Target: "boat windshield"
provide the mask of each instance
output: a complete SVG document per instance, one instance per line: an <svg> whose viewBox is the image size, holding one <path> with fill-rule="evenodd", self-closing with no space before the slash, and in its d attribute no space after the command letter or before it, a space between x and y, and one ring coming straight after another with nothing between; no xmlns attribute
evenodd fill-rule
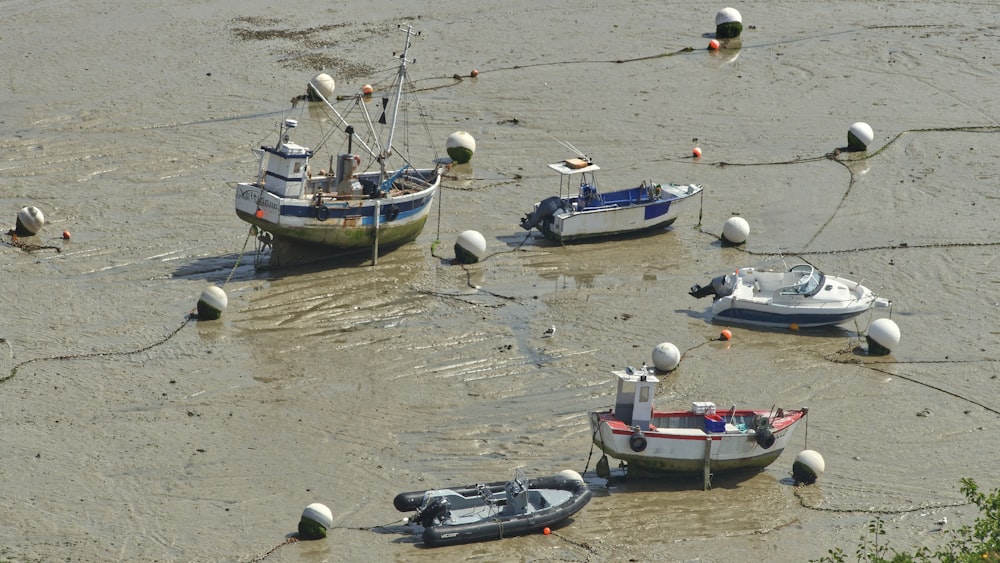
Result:
<svg viewBox="0 0 1000 563"><path fill-rule="evenodd" d="M793 286L787 287L781 290L781 294L796 294L808 296L815 295L823 285L824 275L813 267L807 264L793 266L789 271L803 274Z"/></svg>

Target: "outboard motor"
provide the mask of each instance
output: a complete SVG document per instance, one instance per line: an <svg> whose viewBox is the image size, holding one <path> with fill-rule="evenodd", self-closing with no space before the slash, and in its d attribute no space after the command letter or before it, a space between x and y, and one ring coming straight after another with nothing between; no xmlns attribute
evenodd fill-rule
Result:
<svg viewBox="0 0 1000 563"><path fill-rule="evenodd" d="M562 201L560 197L556 196L552 196L540 202L535 210L523 217L520 224L523 229L528 230L533 228L562 208Z"/></svg>
<svg viewBox="0 0 1000 563"><path fill-rule="evenodd" d="M447 499L438 497L429 501L425 507L418 509L418 513L414 521L424 527L431 527L442 523L450 518L450 504Z"/></svg>
<svg viewBox="0 0 1000 563"><path fill-rule="evenodd" d="M726 274L728 275L714 277L708 285L702 286L697 284L693 285L689 291L690 295L696 298L700 298L708 296L715 296L712 298L718 298L727 296L731 294L735 285L736 281L733 274Z"/></svg>

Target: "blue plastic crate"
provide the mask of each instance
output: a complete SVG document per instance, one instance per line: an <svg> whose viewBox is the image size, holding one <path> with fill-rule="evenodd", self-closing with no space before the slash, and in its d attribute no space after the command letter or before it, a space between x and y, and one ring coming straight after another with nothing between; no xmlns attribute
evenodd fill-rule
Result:
<svg viewBox="0 0 1000 563"><path fill-rule="evenodd" d="M725 420L721 417L717 415L705 415L705 432L725 432Z"/></svg>

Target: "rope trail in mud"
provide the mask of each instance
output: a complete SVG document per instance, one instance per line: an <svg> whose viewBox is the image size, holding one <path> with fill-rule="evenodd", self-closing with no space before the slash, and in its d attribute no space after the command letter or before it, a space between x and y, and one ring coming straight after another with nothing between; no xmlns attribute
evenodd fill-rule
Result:
<svg viewBox="0 0 1000 563"><path fill-rule="evenodd" d="M463 264L456 259L449 259L436 254L436 248L439 240L432 244L431 253L432 257L442 260L461 265L463 270L466 274L466 285L470 288L482 293L507 301L516 301L515 297L500 294L486 290L472 283L471 278L472 272ZM465 298L463 295L449 294L424 290L417 290L421 294L457 300L470 304L482 307L496 308L502 307L504 303L489 305L478 303ZM485 262L494 256L518 251L530 238L530 230L521 242L514 248L507 250L495 252L479 260L479 263Z"/></svg>
<svg viewBox="0 0 1000 563"><path fill-rule="evenodd" d="M1000 126L990 125L978 126L971 125L965 126L911 129L899 132L884 145L874 152L861 154L849 159L840 158L845 152L845 148L839 148L823 156L803 158L787 161L749 163L732 163L723 161L702 164L721 167L730 166L772 166L812 163L824 160L831 160L848 169L850 177L847 187L839 203L828 218L807 241L803 248L808 248L821 234L837 215L850 194L856 182L854 171L850 169L850 164L872 159L880 154L905 135L913 133L937 133L960 132L985 133L1000 133ZM858 248L821 251L787 251L792 254L832 254L904 248L938 248L990 246L999 246L1000 242L957 242L955 243L932 243L921 245L910 245L906 243ZM772 253L762 253L741 249L747 255L764 255ZM699 228L700 233L713 234L703 230Z"/></svg>
<svg viewBox="0 0 1000 563"><path fill-rule="evenodd" d="M11 370L9 374L0 379L0 384L5 382L14 378L20 368L28 364L36 362L54 360L69 360L102 357L127 356L139 354L161 345L168 341L178 333L192 320L197 317L193 312L184 318L181 324L165 337L154 343L138 349L129 351L107 352L96 352L33 358L17 363Z"/></svg>
<svg viewBox="0 0 1000 563"><path fill-rule="evenodd" d="M193 320L198 319L197 310L193 309L175 329L166 336L151 344L135 350L84 353L32 358L15 364L9 373L0 379L0 384L12 379L16 376L20 368L31 363L45 361L58 361L104 357L129 356L142 353L164 344L175 336ZM248 243L253 232L253 226L249 233L242 249L232 269L224 282L223 287L230 281L246 251ZM6 343L9 349L11 344L4 338L0 338L0 342ZM14 355L11 350L11 358Z"/></svg>
<svg viewBox="0 0 1000 563"><path fill-rule="evenodd" d="M797 485L794 489L794 493L799 502L800 506L810 510L833 513L858 514L889 515L911 513L921 511L964 506L969 505L969 502L935 503L925 503L906 508L895 509L867 507L869 508L843 508L825 507L808 503L801 493L807 485Z"/></svg>
<svg viewBox="0 0 1000 563"><path fill-rule="evenodd" d="M33 252L39 250L54 250L58 253L61 253L62 248L52 245L44 245L30 244L22 242L12 229L5 234L10 237L10 240L0 240L4 244L11 247L20 249L25 252Z"/></svg>

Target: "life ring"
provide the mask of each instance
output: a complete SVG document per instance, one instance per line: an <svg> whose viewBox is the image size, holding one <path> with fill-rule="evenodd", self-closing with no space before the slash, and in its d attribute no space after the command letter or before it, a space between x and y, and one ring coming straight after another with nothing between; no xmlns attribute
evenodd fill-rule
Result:
<svg viewBox="0 0 1000 563"><path fill-rule="evenodd" d="M630 447L633 451L637 452L641 452L645 450L647 446L647 441L645 437L640 433L636 432L630 437L629 442Z"/></svg>
<svg viewBox="0 0 1000 563"><path fill-rule="evenodd" d="M762 448L767 449L773 446L776 440L775 436L773 434L769 429L764 428L762 429L758 429L756 435L756 441Z"/></svg>
<svg viewBox="0 0 1000 563"><path fill-rule="evenodd" d="M386 211L385 218L387 222L395 220L398 217L400 210L398 205L393 204L388 207Z"/></svg>
<svg viewBox="0 0 1000 563"><path fill-rule="evenodd" d="M316 219L320 221L324 221L328 219L330 214L330 209L324 205L320 205L316 207Z"/></svg>

